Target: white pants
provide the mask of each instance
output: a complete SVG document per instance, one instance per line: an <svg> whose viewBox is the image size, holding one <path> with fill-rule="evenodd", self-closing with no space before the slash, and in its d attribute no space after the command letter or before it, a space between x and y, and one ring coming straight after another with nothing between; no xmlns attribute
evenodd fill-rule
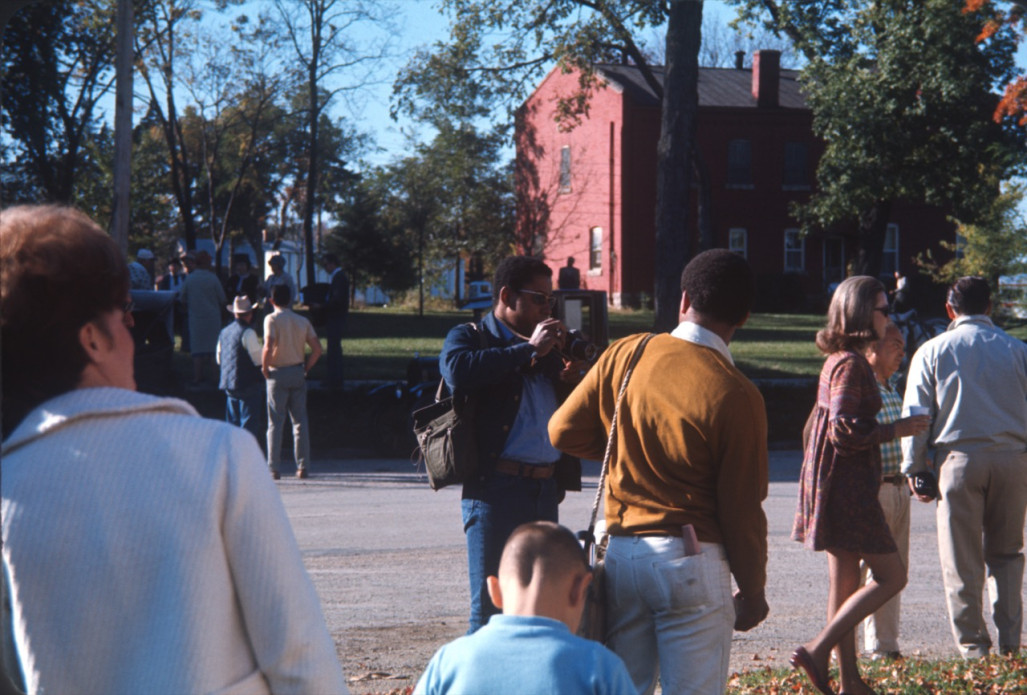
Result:
<svg viewBox="0 0 1027 695"><path fill-rule="evenodd" d="M669 536L615 536L610 539L605 561L607 585L608 621L607 646L623 659L639 693L653 693L659 676L663 694L723 695L726 685L735 612L731 592L730 572L723 545L703 543L701 554L685 558L682 539Z"/></svg>
<svg viewBox="0 0 1027 695"><path fill-rule="evenodd" d="M879 500L903 565L908 569L909 563L910 521L910 502L911 498L908 485L904 482L900 485L883 481L879 493ZM867 652L900 652L898 639L900 630L901 591L864 621L864 647ZM861 560L861 584L866 581L870 568Z"/></svg>
<svg viewBox="0 0 1027 695"><path fill-rule="evenodd" d="M1027 510L1027 453L965 453L950 451L940 453L939 485L941 497L937 507L938 544L947 603L953 635L961 653L966 659L988 655L992 643L983 616L983 592L986 569L993 610L993 616L1001 649L1019 648L1023 616L1022 591L1025 563L1023 551L1025 514Z"/></svg>

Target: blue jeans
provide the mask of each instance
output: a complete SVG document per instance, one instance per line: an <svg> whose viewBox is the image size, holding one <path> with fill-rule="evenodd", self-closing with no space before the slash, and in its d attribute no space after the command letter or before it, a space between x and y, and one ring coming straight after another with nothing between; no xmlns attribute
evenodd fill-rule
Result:
<svg viewBox="0 0 1027 695"><path fill-rule="evenodd" d="M265 432L264 417L266 413L266 388L262 383L243 392L226 392L226 421L231 424L246 429L260 442L265 439Z"/></svg>
<svg viewBox="0 0 1027 695"><path fill-rule="evenodd" d="M653 693L658 676L664 693L719 695L725 692L735 612L731 591L730 571L722 545L702 543L702 554L685 557L682 539L670 536L613 536L610 540L605 560L608 605L607 646L623 659L639 693Z"/></svg>
<svg viewBox="0 0 1027 695"><path fill-rule="evenodd" d="M492 603L487 591L486 578L491 575L497 575L502 551L506 541L515 528L524 523L542 520L558 522L558 507L557 488L554 479L537 480L496 473L482 482L465 483L462 502L462 515L467 545L471 604L468 635L474 632L487 623L490 616L500 612Z"/></svg>

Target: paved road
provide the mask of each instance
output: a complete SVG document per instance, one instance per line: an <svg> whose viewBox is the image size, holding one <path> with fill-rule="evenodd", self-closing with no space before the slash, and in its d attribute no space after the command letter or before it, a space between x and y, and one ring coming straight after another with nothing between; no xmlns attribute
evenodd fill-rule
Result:
<svg viewBox="0 0 1027 695"><path fill-rule="evenodd" d="M354 693L389 692L413 685L433 651L466 630L467 596L466 567L457 488L431 492L425 479L407 461L389 460L315 461L312 477L302 481L285 476L279 487ZM771 484L765 507L769 524L768 600L772 611L767 621L749 633L737 633L732 651L732 670L786 665L790 650L823 627L828 582L825 555L808 551L789 539L796 498L800 453L796 451L771 451ZM902 597L902 650L908 655L952 657L955 653L945 613L935 534L934 506L913 502L910 582ZM561 522L576 531L586 526L598 473L598 464L585 463L585 491L570 494L560 508Z"/></svg>

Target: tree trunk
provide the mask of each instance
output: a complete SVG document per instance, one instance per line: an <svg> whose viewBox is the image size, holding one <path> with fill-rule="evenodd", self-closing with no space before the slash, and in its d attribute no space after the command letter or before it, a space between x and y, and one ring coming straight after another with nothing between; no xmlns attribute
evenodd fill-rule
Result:
<svg viewBox="0 0 1027 695"><path fill-rule="evenodd" d="M657 156L658 162L655 253L656 261L654 291L655 308L654 331L670 331L677 325L680 302L680 275L688 257L687 226L692 166L691 155L697 107L698 57L701 34L702 2L676 0L670 4L666 42L666 66L660 137Z"/></svg>
<svg viewBox="0 0 1027 695"><path fill-rule="evenodd" d="M893 201L878 201L878 202L860 215L859 236L859 248L854 265L854 273L858 275L868 275L876 278L880 275L884 244Z"/></svg>
<svg viewBox="0 0 1027 695"><path fill-rule="evenodd" d="M114 213L112 223L112 235L123 254L127 254L130 216L131 145L132 127L134 21L132 0L119 0L117 11L117 30L115 126L114 199Z"/></svg>
<svg viewBox="0 0 1027 695"><path fill-rule="evenodd" d="M308 160L306 188L306 198L304 202L303 229L305 243L306 275L308 285L313 285L315 280L313 221L314 208L318 185L318 120L319 112L317 88L318 43L314 40L309 72L308 149Z"/></svg>
<svg viewBox="0 0 1027 695"><path fill-rule="evenodd" d="M694 146L692 151L694 170L698 186L698 230L699 242L698 251L704 251L715 247L713 215L712 190L708 165L699 148Z"/></svg>

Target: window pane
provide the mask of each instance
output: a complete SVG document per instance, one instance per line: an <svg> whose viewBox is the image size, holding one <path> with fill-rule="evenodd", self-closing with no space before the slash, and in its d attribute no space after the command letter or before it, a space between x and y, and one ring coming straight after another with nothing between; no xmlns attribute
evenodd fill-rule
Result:
<svg viewBox="0 0 1027 695"><path fill-rule="evenodd" d="M727 184L744 185L751 184L751 148L750 141L745 139L737 139L729 142L728 157L728 171Z"/></svg>
<svg viewBox="0 0 1027 695"><path fill-rule="evenodd" d="M800 272L804 270L804 239L802 238L798 229L787 229L784 233L784 268L785 272Z"/></svg>
<svg viewBox="0 0 1027 695"><path fill-rule="evenodd" d="M729 250L736 253L740 254L743 258L747 258L747 230L743 228L731 228L729 231Z"/></svg>
<svg viewBox="0 0 1027 695"><path fill-rule="evenodd" d="M594 227L590 229L590 251L589 255L590 263L590 270L597 270L602 268L602 227Z"/></svg>
<svg viewBox="0 0 1027 695"><path fill-rule="evenodd" d="M570 147L566 146L561 149L560 177L559 186L560 193L567 193L571 191L571 158Z"/></svg>
<svg viewBox="0 0 1027 695"><path fill-rule="evenodd" d="M785 147L785 155L783 185L788 186L807 186L809 182L807 163L807 155L808 149L806 143L794 142L786 142Z"/></svg>

